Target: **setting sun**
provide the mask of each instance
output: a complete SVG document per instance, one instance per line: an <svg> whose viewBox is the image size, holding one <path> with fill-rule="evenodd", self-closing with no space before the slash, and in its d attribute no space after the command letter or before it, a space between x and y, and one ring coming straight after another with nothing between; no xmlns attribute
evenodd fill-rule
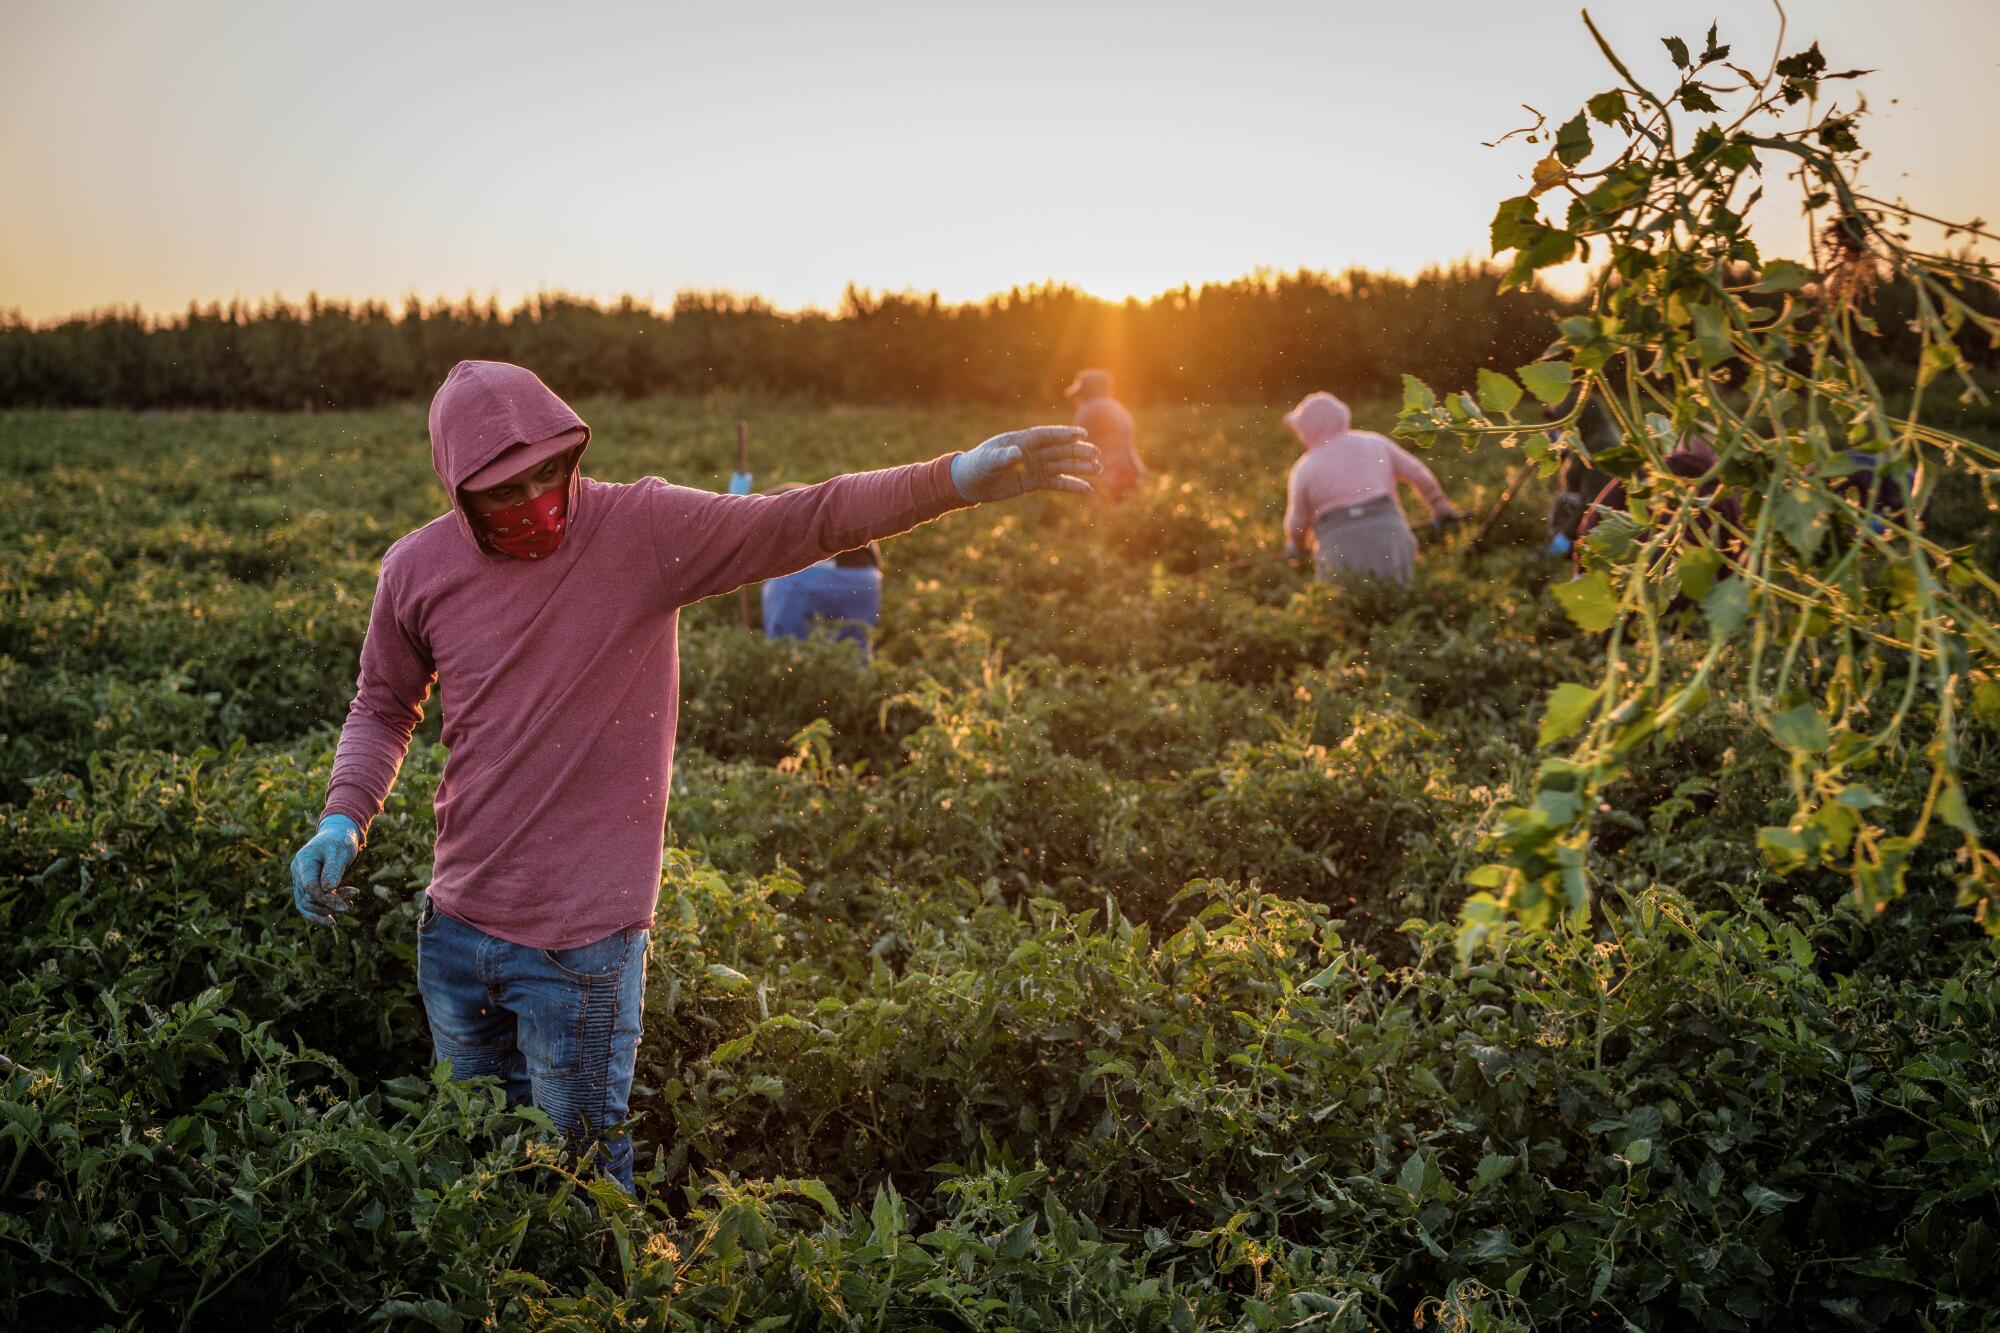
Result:
<svg viewBox="0 0 2000 1333"><path fill-rule="evenodd" d="M817 10L765 3L710 10L606 3L558 25L528 6L425 6L417 16L378 0L311 17L287 6L166 6L118 2L17 8L0 62L0 182L0 305L37 319L132 302L158 313L220 298L496 295L506 304L545 289L609 300L629 292L665 307L682 289L751 291L785 308L836 308L847 285L970 300L1053 279L1117 301L1269 268L1403 272L1487 253L1492 201L1523 191L1536 149L1480 146L1525 122L1524 99L1552 108L1595 92L1601 60L1581 24L1463 0L1358 11L1342 5L1264 5L1230 20L1208 5L1028 5L923 12L877 3ZM1792 31L1812 31L1834 60L1871 65L1878 193L1921 193L1946 217L2000 214L1992 154L1940 126L2000 123L1999 9L1980 0L1936 0L1947 43L1856 0L1810 0L1790 6ZM1599 20L1640 69L1664 63L1654 13L1617 5ZM1767 53L1776 12L1755 5L1736 17L1738 53ZM1777 244L1801 244L1790 217L1769 220Z"/></svg>

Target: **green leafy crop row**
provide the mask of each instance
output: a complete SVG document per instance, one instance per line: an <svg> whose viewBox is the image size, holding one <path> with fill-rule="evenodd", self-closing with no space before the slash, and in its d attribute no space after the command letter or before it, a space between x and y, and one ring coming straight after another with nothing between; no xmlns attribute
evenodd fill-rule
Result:
<svg viewBox="0 0 2000 1333"><path fill-rule="evenodd" d="M1434 543L1408 596L1312 586L1270 559L1289 445L1268 411L1160 410L1141 421L1158 477L1144 497L1094 517L1050 503L956 515L891 544L882 652L865 668L834 644L770 645L736 628L733 602L695 609L684 637L687 699L635 1109L642 1192L630 1206L557 1159L534 1116L430 1077L412 947L442 750L423 732L362 862L356 919L320 932L290 913L283 865L317 808L379 550L438 506L414 409L345 417L0 417L6 509L30 517L3 538L0 944L0 1321L38 1327L531 1327L1340 1328L1441 1320L1468 1327L1980 1324L1995 1300L1992 1099L2000 968L1972 920L1952 907L1947 847L1918 853L1908 902L1864 921L1834 875L1774 881L1753 841L1786 800L1783 754L1731 708L1709 709L1605 791L1596 846L1605 905L1593 930L1514 939L1461 967L1447 926L1489 818L1532 783L1543 696L1594 671L1598 649L1551 596L1531 501L1517 504L1483 552ZM980 413L837 412L754 418L773 479L925 455L998 424ZM734 404L588 404L596 473L719 484ZM1478 510L1503 478L1481 457L1439 460L1448 489ZM1966 766L1972 800L1991 803L1992 764Z"/></svg>

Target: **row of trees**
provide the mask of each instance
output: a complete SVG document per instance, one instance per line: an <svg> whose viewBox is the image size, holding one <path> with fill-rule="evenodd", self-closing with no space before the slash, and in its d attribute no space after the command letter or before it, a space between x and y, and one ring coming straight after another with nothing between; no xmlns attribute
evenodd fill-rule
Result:
<svg viewBox="0 0 2000 1333"><path fill-rule="evenodd" d="M785 313L755 298L688 292L666 312L628 298L609 304L546 293L505 312L496 301L427 304L411 298L399 313L380 301L193 305L180 317L157 319L116 309L39 325L0 313L0 406L303 408L427 398L452 363L465 358L502 358L531 366L567 395L739 390L813 400L863 402L1047 402L1084 364L1109 367L1136 401L1282 400L1318 387L1358 396L1394 392L1404 371L1458 383L1488 365L1512 367L1535 357L1550 341L1558 300L1542 290L1502 293L1497 269L1464 263L1405 278L1363 272L1264 274L1115 304L1060 285L1021 289L974 304L947 305L935 297L848 292L840 311Z"/></svg>

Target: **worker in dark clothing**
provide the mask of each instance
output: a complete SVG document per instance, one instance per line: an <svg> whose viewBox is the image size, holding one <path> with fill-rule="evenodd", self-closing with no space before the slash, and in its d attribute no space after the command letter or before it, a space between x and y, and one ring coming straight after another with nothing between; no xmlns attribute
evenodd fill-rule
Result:
<svg viewBox="0 0 2000 1333"><path fill-rule="evenodd" d="M1573 428L1583 448L1561 447L1562 456L1557 476L1558 489L1546 514L1547 542L1544 552L1553 558L1569 555L1576 541L1588 503L1616 479L1592 466L1590 457L1617 446L1622 440L1614 418L1595 395L1587 401ZM1575 412L1580 388L1546 411L1545 420L1560 420Z"/></svg>
<svg viewBox="0 0 2000 1333"><path fill-rule="evenodd" d="M1873 516L1871 525L1878 534L1884 530L1884 522L1900 522L1908 508L1908 492L1903 480L1876 455L1860 450L1848 450L1844 456L1852 469L1830 481L1832 489L1859 506L1871 508Z"/></svg>
<svg viewBox="0 0 2000 1333"><path fill-rule="evenodd" d="M1728 558L1740 549L1743 518L1740 502L1717 480L1711 479L1702 485L1698 497L1706 503L1689 520L1688 535L1693 541L1712 547ZM1690 434L1663 460L1668 472L1690 481L1711 475L1720 460L1704 436ZM1624 482L1613 479L1586 510L1580 522L1575 553L1575 569L1581 574L1583 563L1583 542L1606 515L1625 510L1627 494ZM1671 617L1694 605L1685 593L1676 592L1664 610Z"/></svg>

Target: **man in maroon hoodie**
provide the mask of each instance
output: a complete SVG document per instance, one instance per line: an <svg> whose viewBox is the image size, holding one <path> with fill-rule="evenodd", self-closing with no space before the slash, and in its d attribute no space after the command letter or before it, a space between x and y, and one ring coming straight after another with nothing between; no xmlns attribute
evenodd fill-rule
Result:
<svg viewBox="0 0 2000 1333"><path fill-rule="evenodd" d="M678 609L899 532L963 506L1043 489L1089 494L1096 451L1067 426L1011 432L929 462L844 476L778 496L717 495L648 477L631 484L601 484L579 472L590 428L531 372L502 362L460 362L434 397L429 420L433 459L452 509L393 544L386 553L318 831L292 861L295 907L310 920L328 925L352 900L340 884L391 788L433 685L437 687L449 757L437 791L434 873L418 925L419 981L437 1057L458 1077L497 1076L513 1102L540 1106L567 1135L580 1139L626 1118L638 1042L646 947L658 892L678 703ZM607 1172L631 1188L631 1145L622 1134L604 1145Z"/></svg>

